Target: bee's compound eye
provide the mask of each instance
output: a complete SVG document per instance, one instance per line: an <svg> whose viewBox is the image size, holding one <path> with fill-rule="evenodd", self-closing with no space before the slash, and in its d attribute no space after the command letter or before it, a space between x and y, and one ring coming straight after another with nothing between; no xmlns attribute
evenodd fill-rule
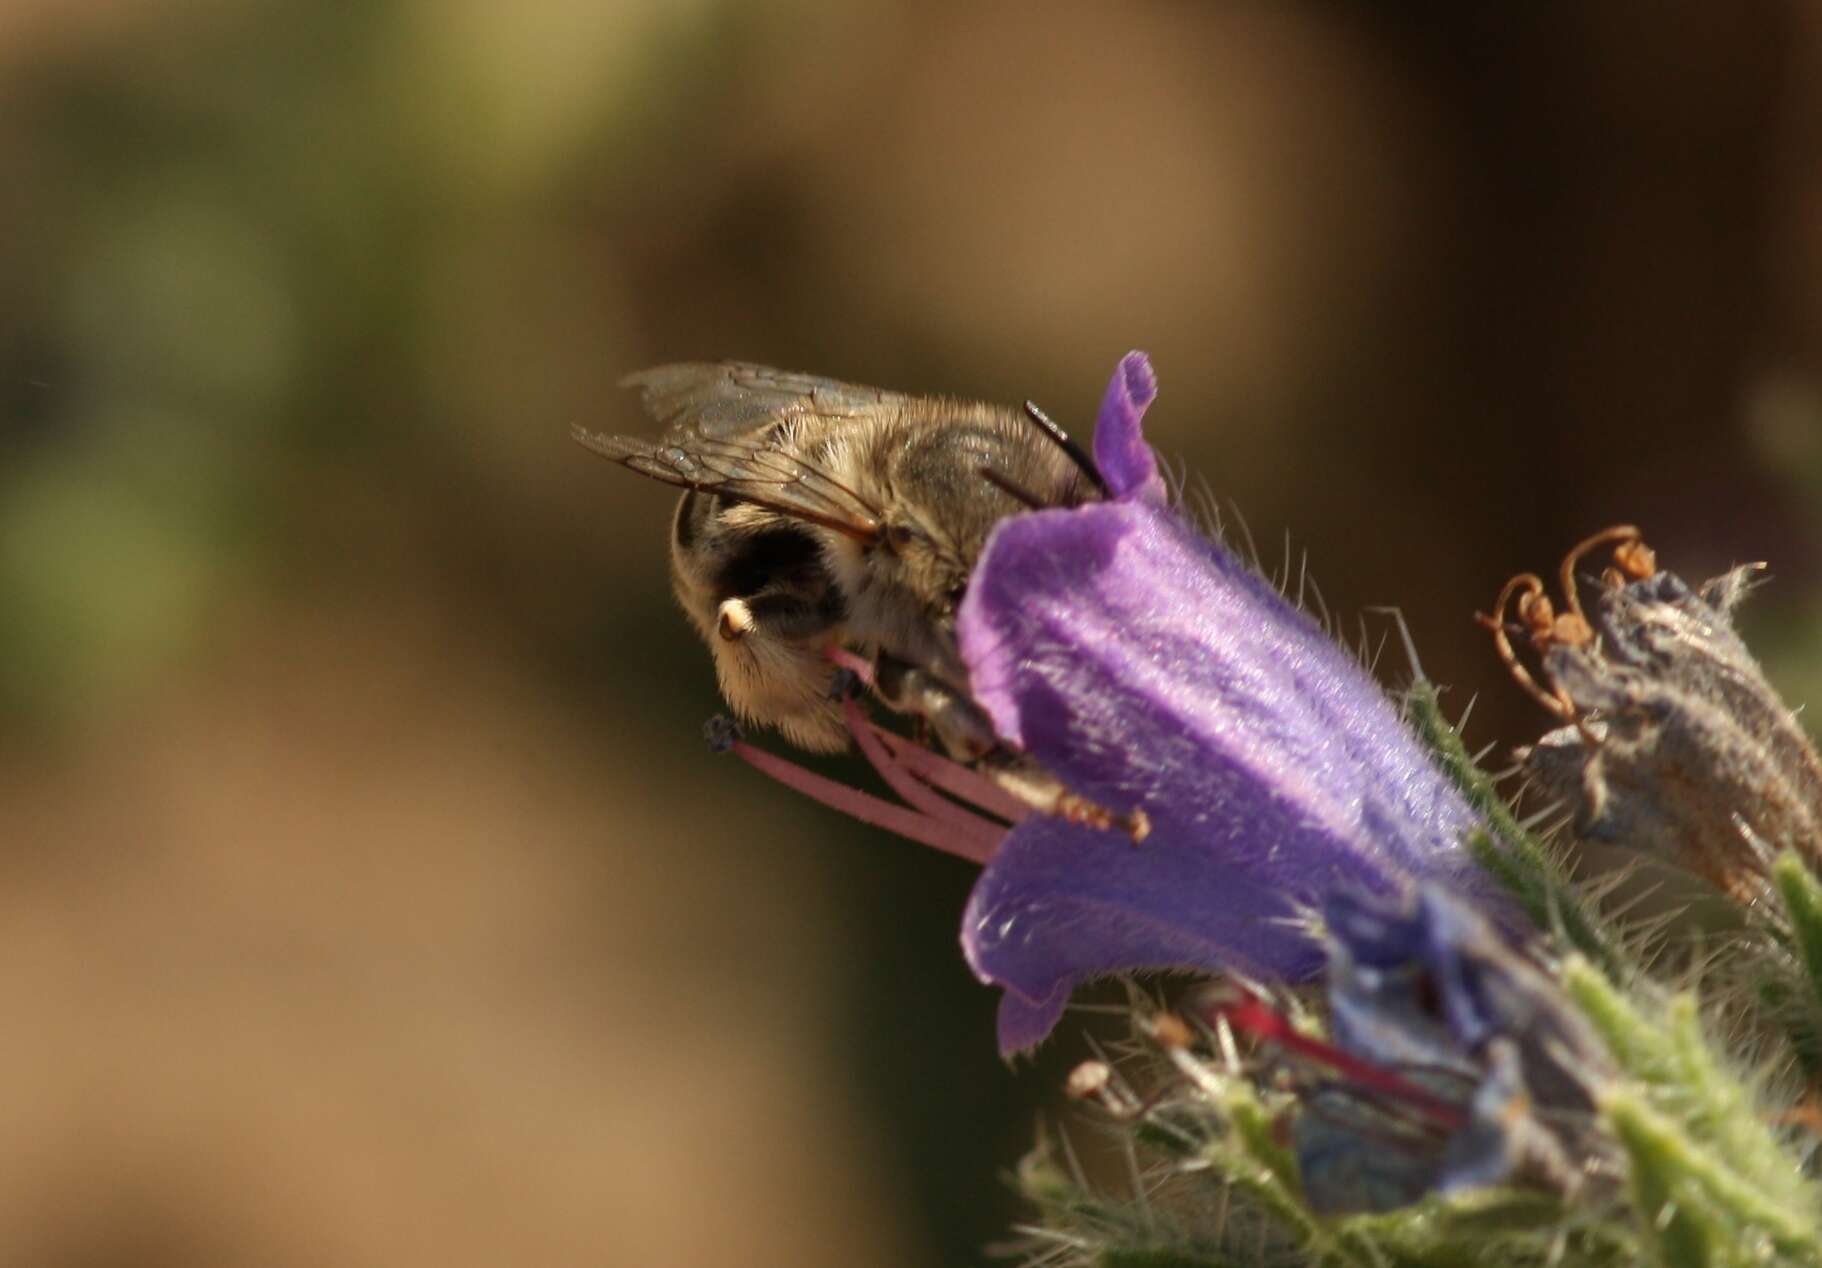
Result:
<svg viewBox="0 0 1822 1268"><path fill-rule="evenodd" d="M731 598L722 602L718 610L717 628L720 637L727 642L736 642L746 635L753 627L755 623L751 608L740 598Z"/></svg>
<svg viewBox="0 0 1822 1268"><path fill-rule="evenodd" d="M898 522L887 524L885 531L885 541L888 548L896 553L902 552L915 543L926 539L925 534L914 526Z"/></svg>

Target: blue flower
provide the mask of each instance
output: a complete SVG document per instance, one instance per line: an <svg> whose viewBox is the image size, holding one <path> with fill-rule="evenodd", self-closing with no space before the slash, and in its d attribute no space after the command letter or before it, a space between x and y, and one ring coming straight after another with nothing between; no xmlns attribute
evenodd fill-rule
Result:
<svg viewBox="0 0 1822 1268"><path fill-rule="evenodd" d="M1338 892L1325 905L1333 1052L1352 1060L1328 1062L1344 1076L1304 1095L1294 1137L1306 1198L1317 1211L1392 1210L1431 1192L1446 1194L1494 1184L1521 1183L1567 1193L1585 1183L1604 1152L1595 1121L1595 1088L1613 1072L1597 1037L1550 976L1506 941L1488 920L1456 898L1427 886L1402 905L1383 905ZM1385 1095L1386 1081L1366 1082L1361 1068L1405 1082L1411 1090L1403 1098ZM1304 1057L1323 1045L1308 1043Z"/></svg>
<svg viewBox="0 0 1822 1268"><path fill-rule="evenodd" d="M1144 355L1124 358L1104 400L1094 441L1095 460L1111 494L1105 503L1019 515L998 526L973 574L957 623L973 693L1003 737L1086 801L1150 824L1145 840L1038 815L1015 826L988 861L968 904L961 941L976 975L1003 989L998 1038L1006 1052L1031 1047L1049 1034L1076 985L1101 974L1134 969L1227 969L1297 981L1320 970L1324 953L1299 917L1339 890L1399 897L1419 881L1473 888L1476 868L1463 840L1478 821L1457 790L1405 728L1393 703L1358 663L1270 584L1174 511L1139 423L1156 385Z"/></svg>

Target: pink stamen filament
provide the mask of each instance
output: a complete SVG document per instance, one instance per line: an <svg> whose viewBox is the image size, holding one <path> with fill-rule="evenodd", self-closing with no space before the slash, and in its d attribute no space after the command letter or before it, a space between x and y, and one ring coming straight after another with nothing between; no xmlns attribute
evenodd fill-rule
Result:
<svg viewBox="0 0 1822 1268"><path fill-rule="evenodd" d="M984 834L959 832L956 826L844 785L739 739L730 746L733 753L751 766L797 792L861 821L983 866L990 859L1002 834L995 832L989 841Z"/></svg>
<svg viewBox="0 0 1822 1268"><path fill-rule="evenodd" d="M1005 832L1004 828L966 810L936 793L915 778L908 766L895 760L870 723L856 699L850 695L843 700L844 715L850 731L870 764L898 795L913 807L971 840L973 849L983 851L989 858Z"/></svg>
<svg viewBox="0 0 1822 1268"><path fill-rule="evenodd" d="M869 723L866 727L889 747L897 762L920 780L955 796L962 801L1015 824L1021 822L1035 811L1030 805L1007 791L993 780L893 732ZM834 645L825 648L826 657L839 667L851 671L865 686L874 687L874 664L849 649ZM853 709L848 711L849 728L882 776L892 780L870 750L855 722Z"/></svg>
<svg viewBox="0 0 1822 1268"><path fill-rule="evenodd" d="M848 649L837 646L829 646L825 653L828 659L840 668L846 669L853 673L859 681L869 688L874 686L874 669L871 662Z"/></svg>
<svg viewBox="0 0 1822 1268"><path fill-rule="evenodd" d="M1430 1117L1447 1130L1456 1130L1465 1125L1466 1115L1458 1108L1399 1074L1296 1031L1288 1019L1255 997L1247 995L1235 1003L1222 1005L1211 1011L1221 1014L1237 1029L1329 1067L1352 1080L1402 1101Z"/></svg>
<svg viewBox="0 0 1822 1268"><path fill-rule="evenodd" d="M892 751L894 757L920 779L967 802L1014 824L1022 822L1035 812L1034 808L1007 791L987 776L931 751L889 730L873 725L872 730Z"/></svg>

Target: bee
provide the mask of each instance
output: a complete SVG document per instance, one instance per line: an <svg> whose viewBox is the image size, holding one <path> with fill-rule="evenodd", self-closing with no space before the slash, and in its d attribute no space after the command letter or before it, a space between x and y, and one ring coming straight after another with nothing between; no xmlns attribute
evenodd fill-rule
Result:
<svg viewBox="0 0 1822 1268"><path fill-rule="evenodd" d="M956 612L990 532L1001 519L1035 507L1072 507L1105 495L1092 461L1032 404L1022 411L980 403L913 396L741 362L665 364L624 379L664 429L659 439L574 431L583 446L642 475L685 489L671 522L670 557L675 596L713 654L721 694L744 722L777 729L789 742L813 752L843 750L850 737L833 689L838 657L846 652L870 661L874 691L890 707L921 719L952 756L975 761L997 748L992 726L972 698L955 635Z"/></svg>

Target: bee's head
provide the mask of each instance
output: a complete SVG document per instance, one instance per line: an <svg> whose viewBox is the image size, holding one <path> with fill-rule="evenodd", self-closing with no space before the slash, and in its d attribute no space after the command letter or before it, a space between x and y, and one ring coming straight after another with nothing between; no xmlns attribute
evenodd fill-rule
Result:
<svg viewBox="0 0 1822 1268"><path fill-rule="evenodd" d="M1005 420L982 410L979 418L925 431L895 462L878 548L882 570L890 570L903 589L921 599L932 618L951 619L964 593L973 562L978 559L994 526L1004 517L1048 502L1049 472L1037 469L1047 463L1058 465L1049 451L1035 444L1017 419ZM1047 491L1034 502L1018 496L1025 484Z"/></svg>
<svg viewBox="0 0 1822 1268"><path fill-rule="evenodd" d="M888 516L883 526L878 547L882 566L893 573L898 586L906 593L918 597L932 620L951 621L965 591L969 569L966 556L943 526L905 506Z"/></svg>

